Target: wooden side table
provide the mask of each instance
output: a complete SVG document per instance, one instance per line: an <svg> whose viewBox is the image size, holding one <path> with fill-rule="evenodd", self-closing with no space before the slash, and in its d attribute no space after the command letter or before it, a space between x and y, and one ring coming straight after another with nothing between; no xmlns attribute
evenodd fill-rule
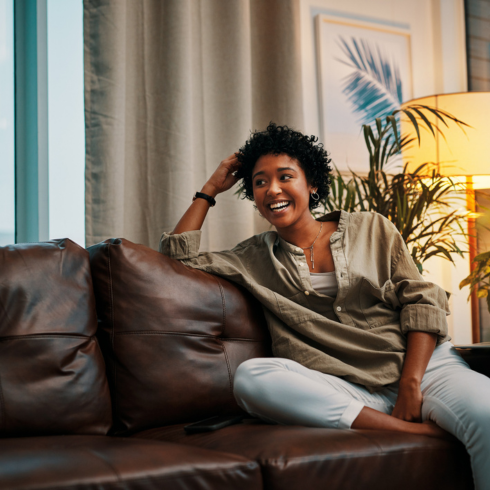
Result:
<svg viewBox="0 0 490 490"><path fill-rule="evenodd" d="M490 377L490 341L466 345L454 345L463 358L469 365L472 369L489 377Z"/></svg>

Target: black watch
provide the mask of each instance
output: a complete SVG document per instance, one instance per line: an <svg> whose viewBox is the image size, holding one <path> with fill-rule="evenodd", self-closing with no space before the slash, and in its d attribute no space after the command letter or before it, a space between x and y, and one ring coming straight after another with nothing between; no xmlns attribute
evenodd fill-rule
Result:
<svg viewBox="0 0 490 490"><path fill-rule="evenodd" d="M216 202L216 200L212 197L206 194L200 192L196 192L193 198L193 202L194 201L198 198L201 198L206 200L209 202L210 206L215 206Z"/></svg>

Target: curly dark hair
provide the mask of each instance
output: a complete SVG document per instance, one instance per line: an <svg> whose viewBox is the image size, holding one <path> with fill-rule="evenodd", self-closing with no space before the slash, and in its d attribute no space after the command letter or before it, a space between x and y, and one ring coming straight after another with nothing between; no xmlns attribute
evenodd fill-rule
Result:
<svg viewBox="0 0 490 490"><path fill-rule="evenodd" d="M254 167L258 159L264 155L276 155L285 154L297 160L304 172L308 183L318 189L319 200L315 201L310 197L309 206L310 210L316 208L329 194L331 181L329 175L332 169L329 165L331 161L322 143L316 144L318 137L314 136L307 136L286 126L277 126L272 120L265 131L255 131L237 153L237 158L242 165L236 173L237 178L242 179L240 191L243 199L248 199L254 201L252 175Z"/></svg>

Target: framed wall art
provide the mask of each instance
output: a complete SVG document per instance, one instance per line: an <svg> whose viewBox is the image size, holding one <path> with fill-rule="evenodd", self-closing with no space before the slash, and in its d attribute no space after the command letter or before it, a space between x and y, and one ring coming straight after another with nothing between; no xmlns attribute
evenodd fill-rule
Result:
<svg viewBox="0 0 490 490"><path fill-rule="evenodd" d="M361 129L363 124L373 124L376 117L383 117L400 107L401 103L412 98L411 42L410 30L372 22L319 14L316 18L317 65L322 134L325 147L331 154L334 163L340 171L368 172L369 166L369 158Z"/></svg>

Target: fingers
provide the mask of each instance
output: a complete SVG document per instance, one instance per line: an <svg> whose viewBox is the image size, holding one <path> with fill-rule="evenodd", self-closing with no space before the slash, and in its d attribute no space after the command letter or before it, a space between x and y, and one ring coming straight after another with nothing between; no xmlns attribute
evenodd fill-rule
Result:
<svg viewBox="0 0 490 490"><path fill-rule="evenodd" d="M407 414L399 414L395 417L409 422L417 423L421 423L422 422L421 418L420 418L409 413L405 413Z"/></svg>
<svg viewBox="0 0 490 490"><path fill-rule="evenodd" d="M226 167L229 172L234 172L240 168L241 164L238 160L236 154L232 154L234 155L231 155L221 162L222 166Z"/></svg>
<svg viewBox="0 0 490 490"><path fill-rule="evenodd" d="M227 157L224 161L232 161L237 160L237 154L239 153L233 153L233 154Z"/></svg>
<svg viewBox="0 0 490 490"><path fill-rule="evenodd" d="M237 170L241 167L241 162L237 161L235 162L233 162L230 166L233 172Z"/></svg>

